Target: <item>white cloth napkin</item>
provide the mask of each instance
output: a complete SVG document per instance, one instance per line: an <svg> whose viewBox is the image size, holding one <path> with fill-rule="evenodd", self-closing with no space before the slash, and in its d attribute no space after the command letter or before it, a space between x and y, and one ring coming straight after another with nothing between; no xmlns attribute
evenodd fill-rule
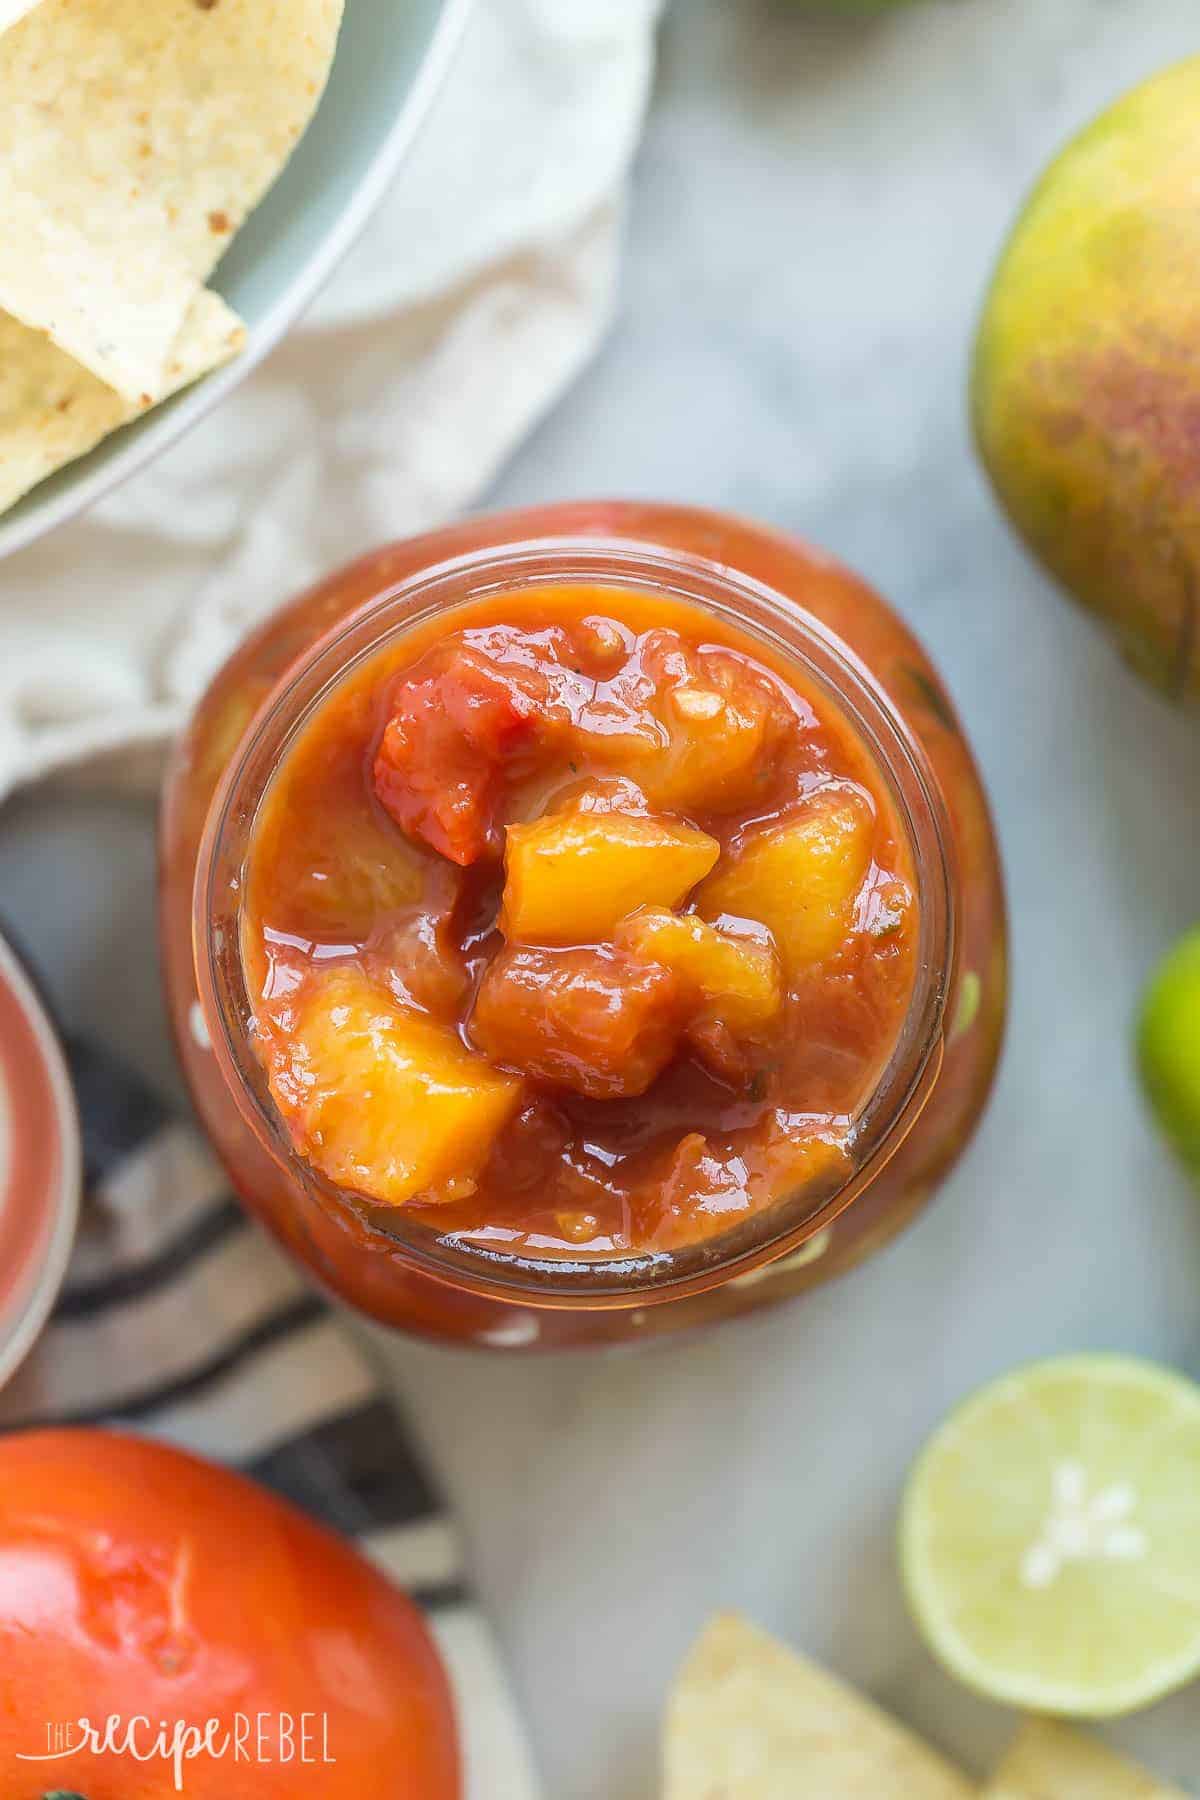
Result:
<svg viewBox="0 0 1200 1800"><path fill-rule="evenodd" d="M179 725L208 677L250 624L319 575L377 543L437 524L476 498L513 447L593 353L611 313L624 180L645 107L657 0L476 0L458 56L424 129L381 210L309 316L263 366L192 433L85 518L0 564L0 796L21 782L108 751L158 742Z"/></svg>

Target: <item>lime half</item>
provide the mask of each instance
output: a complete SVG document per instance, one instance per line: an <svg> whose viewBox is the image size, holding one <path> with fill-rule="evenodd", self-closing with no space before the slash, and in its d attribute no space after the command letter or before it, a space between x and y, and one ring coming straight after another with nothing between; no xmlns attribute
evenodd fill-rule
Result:
<svg viewBox="0 0 1200 1800"><path fill-rule="evenodd" d="M1150 1704L1200 1672L1200 1387L1156 1365L1112 1355L1084 1355L1047 1361L1015 1372L972 1396L937 1432L910 1473L899 1526L902 1573L912 1610L932 1650L956 1677L989 1697L1030 1711L1091 1718L1114 1716Z"/></svg>
<svg viewBox="0 0 1200 1800"><path fill-rule="evenodd" d="M1161 1125L1186 1162L1200 1175L1200 926L1188 933L1161 963L1146 992L1139 1025L1138 1042L1139 1061L1145 1085Z"/></svg>

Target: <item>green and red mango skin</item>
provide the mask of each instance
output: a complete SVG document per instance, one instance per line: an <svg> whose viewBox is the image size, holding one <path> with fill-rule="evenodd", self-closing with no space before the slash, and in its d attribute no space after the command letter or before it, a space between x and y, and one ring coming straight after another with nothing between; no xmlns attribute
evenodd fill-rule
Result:
<svg viewBox="0 0 1200 1800"><path fill-rule="evenodd" d="M1002 255L981 322L974 359L972 406L977 443L999 497L1022 536L1069 592L1110 626L1133 664L1173 698L1200 699L1200 56L1170 68L1120 99L1067 147L1037 185Z"/></svg>

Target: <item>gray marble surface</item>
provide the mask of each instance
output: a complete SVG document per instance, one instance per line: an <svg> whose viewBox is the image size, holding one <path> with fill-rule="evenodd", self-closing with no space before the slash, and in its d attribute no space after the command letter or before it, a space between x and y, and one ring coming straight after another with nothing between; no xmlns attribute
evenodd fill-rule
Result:
<svg viewBox="0 0 1200 1800"><path fill-rule="evenodd" d="M1015 202L1052 146L1124 84L1198 45L1193 0L935 0L875 22L816 20L785 0L679 0L664 26L660 78L633 189L627 273L616 328L601 358L488 496L495 504L594 492L660 495L735 507L801 530L852 561L887 592L929 643L967 719L998 814L1013 903L1014 981L1011 1036L994 1103L970 1153L925 1218L861 1272L797 1305L696 1341L634 1357L498 1361L389 1342L382 1354L456 1501L553 1800L645 1800L653 1793L656 1718L671 1671L708 1612L732 1604L817 1654L980 1771L1006 1736L1008 1717L964 1694L931 1663L906 1619L891 1549L897 1494L910 1456L956 1396L1012 1363L1069 1347L1123 1347L1200 1370L1200 1203L1146 1126L1129 1061L1131 1009L1155 953L1198 911L1197 727L1172 715L1127 675L1096 632L1056 597L1006 534L970 455L962 406L967 343L986 273ZM48 970L67 1014L118 1043L164 1084L172 1080L152 959L150 808L126 798L37 795L18 800L0 819L0 903ZM1113 1736L1200 1792L1200 1708L1195 1690L1115 1729Z"/></svg>

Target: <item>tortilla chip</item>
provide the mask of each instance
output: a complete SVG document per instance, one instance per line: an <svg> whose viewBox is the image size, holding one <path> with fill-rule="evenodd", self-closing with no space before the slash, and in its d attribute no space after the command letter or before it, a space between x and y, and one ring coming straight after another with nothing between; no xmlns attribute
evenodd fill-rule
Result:
<svg viewBox="0 0 1200 1800"><path fill-rule="evenodd" d="M0 32L5 30L27 14L40 0L0 0Z"/></svg>
<svg viewBox="0 0 1200 1800"><path fill-rule="evenodd" d="M735 1616L714 1618L691 1652L676 1681L668 1707L664 1746L664 1800L912 1800L966 1800L974 1791L972 1784L934 1751L883 1712L826 1673Z"/></svg>
<svg viewBox="0 0 1200 1800"><path fill-rule="evenodd" d="M335 51L343 0L42 0L0 36L0 308L40 332L135 404L164 392L166 362L193 301L238 227L280 172L320 99Z"/></svg>
<svg viewBox="0 0 1200 1800"><path fill-rule="evenodd" d="M982 1800L1189 1800L1182 1790L1160 1781L1093 1738L1086 1737L1048 1718L1027 1720L984 1795Z"/></svg>
<svg viewBox="0 0 1200 1800"><path fill-rule="evenodd" d="M7 314L0 313L0 512L41 480L92 448L101 439L146 409L132 404L59 349L44 334L32 331ZM215 294L203 289L192 305L179 338L168 358L165 393L176 391L235 355L245 341L244 327L228 306Z"/></svg>

